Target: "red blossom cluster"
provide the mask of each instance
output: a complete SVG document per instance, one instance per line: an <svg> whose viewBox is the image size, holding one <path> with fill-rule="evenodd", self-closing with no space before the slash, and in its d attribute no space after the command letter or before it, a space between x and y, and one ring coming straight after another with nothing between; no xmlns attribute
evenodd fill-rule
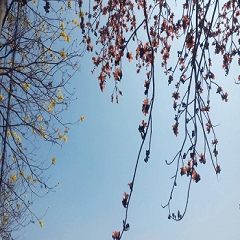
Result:
<svg viewBox="0 0 240 240"><path fill-rule="evenodd" d="M193 166L191 166L191 160L188 160L188 166L187 166L180 168L181 172L180 171L181 176L183 175L192 176L192 179L197 183L199 182L201 178L199 174L196 171L194 167L194 164L196 167L197 163L196 159L193 159L192 162L193 162Z"/></svg>
<svg viewBox="0 0 240 240"><path fill-rule="evenodd" d="M149 99L145 99L142 107L142 111L145 116L148 114L148 111L150 107L149 103Z"/></svg>
<svg viewBox="0 0 240 240"><path fill-rule="evenodd" d="M212 127L211 120L209 118L208 121L206 124L207 127L206 128L207 131L209 134Z"/></svg>
<svg viewBox="0 0 240 240"><path fill-rule="evenodd" d="M176 137L177 137L178 133L179 135L178 128L179 123L177 122L171 127L173 127L173 131Z"/></svg>

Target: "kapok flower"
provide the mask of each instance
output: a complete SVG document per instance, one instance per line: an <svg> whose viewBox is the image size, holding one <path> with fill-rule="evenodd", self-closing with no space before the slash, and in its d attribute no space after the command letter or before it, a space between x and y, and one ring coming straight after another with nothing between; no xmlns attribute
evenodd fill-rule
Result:
<svg viewBox="0 0 240 240"><path fill-rule="evenodd" d="M128 204L127 199L128 201L129 194L126 194L126 192L124 192L125 198L123 198L122 203L125 208L126 208Z"/></svg>
<svg viewBox="0 0 240 240"><path fill-rule="evenodd" d="M128 185L132 191L133 186L133 182L129 183Z"/></svg>
<svg viewBox="0 0 240 240"><path fill-rule="evenodd" d="M180 96L178 92L174 92L172 95L172 99L173 97L176 101L177 100L181 97Z"/></svg>
<svg viewBox="0 0 240 240"><path fill-rule="evenodd" d="M142 109L143 114L146 116L147 113L148 115L148 111L150 107L149 103L149 99L144 99L144 103Z"/></svg>
<svg viewBox="0 0 240 240"><path fill-rule="evenodd" d="M5 99L4 98L1 94L0 96L0 100L1 102Z"/></svg>
<svg viewBox="0 0 240 240"><path fill-rule="evenodd" d="M226 103L228 101L227 96L228 98L228 93L226 91L226 93L221 95L223 101L224 99L225 101Z"/></svg>
<svg viewBox="0 0 240 240"><path fill-rule="evenodd" d="M193 41L194 37L195 36L193 36L189 33L188 32L186 39L186 47L190 49L191 48L192 48L194 44L194 39Z"/></svg>
<svg viewBox="0 0 240 240"><path fill-rule="evenodd" d="M63 136L63 141L66 142L67 142L67 137L65 136Z"/></svg>
<svg viewBox="0 0 240 240"><path fill-rule="evenodd" d="M210 131L212 127L211 120L209 118L208 121L206 124L207 128L206 128L208 133L210 133Z"/></svg>
<svg viewBox="0 0 240 240"><path fill-rule="evenodd" d="M144 122L144 120L142 120L142 124L144 128L147 127L147 123Z"/></svg>
<svg viewBox="0 0 240 240"><path fill-rule="evenodd" d="M112 237L114 239L118 239L120 235L120 232L114 231Z"/></svg>
<svg viewBox="0 0 240 240"><path fill-rule="evenodd" d="M219 165L217 165L216 169L215 169L217 174L220 173L221 169Z"/></svg>
<svg viewBox="0 0 240 240"><path fill-rule="evenodd" d="M217 145L218 141L217 139L213 140L212 141L212 145Z"/></svg>
<svg viewBox="0 0 240 240"><path fill-rule="evenodd" d="M202 108L202 112L206 112L204 111L209 112L210 108L210 106L208 104L207 106L203 106Z"/></svg>
<svg viewBox="0 0 240 240"><path fill-rule="evenodd" d="M20 177L24 177L24 171L19 171L19 173Z"/></svg>
<svg viewBox="0 0 240 240"><path fill-rule="evenodd" d="M129 64L133 58L132 53L133 52L128 53L130 52L127 53L127 57L129 61Z"/></svg>
<svg viewBox="0 0 240 240"><path fill-rule="evenodd" d="M173 131L177 138L178 133L179 135L178 128L178 124L180 123L176 122L172 127L173 127Z"/></svg>
<svg viewBox="0 0 240 240"><path fill-rule="evenodd" d="M205 156L201 153L200 155L200 159L199 162L205 164L206 162Z"/></svg>

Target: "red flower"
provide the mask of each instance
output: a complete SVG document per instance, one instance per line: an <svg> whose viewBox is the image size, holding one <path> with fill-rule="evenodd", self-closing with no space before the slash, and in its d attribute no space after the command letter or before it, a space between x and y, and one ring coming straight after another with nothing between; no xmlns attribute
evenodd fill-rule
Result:
<svg viewBox="0 0 240 240"><path fill-rule="evenodd" d="M222 100L225 100L226 103L228 101L227 97L228 97L227 91L224 95L222 94L221 98L222 96Z"/></svg>
<svg viewBox="0 0 240 240"><path fill-rule="evenodd" d="M214 141L212 139L212 145L215 145L213 144L217 145L218 141L216 138Z"/></svg>
<svg viewBox="0 0 240 240"><path fill-rule="evenodd" d="M172 99L173 97L176 101L177 100L181 97L180 96L178 92L174 92L172 95Z"/></svg>
<svg viewBox="0 0 240 240"><path fill-rule="evenodd" d="M190 49L191 48L192 48L194 44L194 39L193 41L194 37L195 36L193 36L189 33L188 32L186 39L186 47Z"/></svg>
<svg viewBox="0 0 240 240"><path fill-rule="evenodd" d="M178 124L180 123L176 122L176 124L171 127L173 127L173 131L177 138L178 133L179 135L178 128Z"/></svg>
<svg viewBox="0 0 240 240"><path fill-rule="evenodd" d="M219 165L217 165L216 169L215 169L217 174L220 173L221 169Z"/></svg>
<svg viewBox="0 0 240 240"><path fill-rule="evenodd" d="M127 201L129 196L130 195L125 193L127 192L124 192L125 198L123 198L122 203L125 208L127 208L128 202Z"/></svg>
<svg viewBox="0 0 240 240"><path fill-rule="evenodd" d="M208 104L207 106L203 106L202 111L202 112L207 111L205 112L209 112L210 108L210 106Z"/></svg>
<svg viewBox="0 0 240 240"><path fill-rule="evenodd" d="M133 52L128 53L130 52L127 53L127 57L129 61L129 64L133 58L132 53Z"/></svg>
<svg viewBox="0 0 240 240"><path fill-rule="evenodd" d="M144 120L142 120L142 124L144 128L147 126L147 123L144 122Z"/></svg>
<svg viewBox="0 0 240 240"><path fill-rule="evenodd" d="M128 185L132 191L133 183L133 182L129 183Z"/></svg>
<svg viewBox="0 0 240 240"><path fill-rule="evenodd" d="M121 232L114 231L112 237L114 239L119 239L120 233Z"/></svg>
<svg viewBox="0 0 240 240"><path fill-rule="evenodd" d="M205 156L201 153L200 156L200 161L199 159L200 163L201 163L205 164L206 162Z"/></svg>

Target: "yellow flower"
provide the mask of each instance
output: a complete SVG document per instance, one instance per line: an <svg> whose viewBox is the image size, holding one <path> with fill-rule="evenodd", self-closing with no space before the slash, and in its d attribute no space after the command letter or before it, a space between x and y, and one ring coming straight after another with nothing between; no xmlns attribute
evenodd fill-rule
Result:
<svg viewBox="0 0 240 240"><path fill-rule="evenodd" d="M85 116L80 116L80 119L82 123L85 119Z"/></svg>
<svg viewBox="0 0 240 240"><path fill-rule="evenodd" d="M40 130L42 133L43 129L43 125L40 125Z"/></svg>
<svg viewBox="0 0 240 240"><path fill-rule="evenodd" d="M46 65L48 67L51 65L47 62Z"/></svg>
<svg viewBox="0 0 240 240"><path fill-rule="evenodd" d="M73 24L77 24L77 20L75 19L73 19L72 22Z"/></svg>
<svg viewBox="0 0 240 240"><path fill-rule="evenodd" d="M17 204L17 210L21 209L20 208L20 204Z"/></svg>
<svg viewBox="0 0 240 240"><path fill-rule="evenodd" d="M7 202L8 207L9 206L9 202Z"/></svg>
<svg viewBox="0 0 240 240"><path fill-rule="evenodd" d="M56 60L56 56L54 54L54 60Z"/></svg>
<svg viewBox="0 0 240 240"><path fill-rule="evenodd" d="M49 112L51 110L51 106L50 106L47 107Z"/></svg>
<svg viewBox="0 0 240 240"><path fill-rule="evenodd" d="M60 26L62 29L62 31L65 27L64 23L62 21L60 25Z"/></svg>
<svg viewBox="0 0 240 240"><path fill-rule="evenodd" d="M25 119L27 121L29 121L29 118L26 114Z"/></svg>
<svg viewBox="0 0 240 240"><path fill-rule="evenodd" d="M49 55L52 51L51 50L51 47L49 47L48 49Z"/></svg>
<svg viewBox="0 0 240 240"><path fill-rule="evenodd" d="M4 217L2 221L2 225L6 225L4 224L9 221L9 218L5 216Z"/></svg>
<svg viewBox="0 0 240 240"><path fill-rule="evenodd" d="M49 191L47 189L46 191L47 195Z"/></svg>
<svg viewBox="0 0 240 240"><path fill-rule="evenodd" d="M43 226L43 221L40 221L39 219L39 223L42 228Z"/></svg>
<svg viewBox="0 0 240 240"><path fill-rule="evenodd" d="M72 2L70 1L68 1L68 7L71 7L72 6Z"/></svg>
<svg viewBox="0 0 240 240"><path fill-rule="evenodd" d="M34 5L38 4L37 3L36 0L33 1Z"/></svg>
<svg viewBox="0 0 240 240"><path fill-rule="evenodd" d="M56 158L55 157L51 157L52 163L53 165L56 161Z"/></svg>
<svg viewBox="0 0 240 240"><path fill-rule="evenodd" d="M17 178L15 174L13 174L10 176L10 180L14 182L18 179Z"/></svg>
<svg viewBox="0 0 240 240"><path fill-rule="evenodd" d="M70 43L70 38L68 36L66 41L69 43Z"/></svg>
<svg viewBox="0 0 240 240"><path fill-rule="evenodd" d="M67 142L67 137L65 136L63 136L63 141Z"/></svg>
<svg viewBox="0 0 240 240"><path fill-rule="evenodd" d="M42 117L38 117L38 120L41 121L42 121Z"/></svg>
<svg viewBox="0 0 240 240"><path fill-rule="evenodd" d="M42 24L44 28L46 27L45 23Z"/></svg>
<svg viewBox="0 0 240 240"><path fill-rule="evenodd" d="M4 98L1 94L0 96L0 101L3 101L4 99Z"/></svg>
<svg viewBox="0 0 240 240"><path fill-rule="evenodd" d="M67 132L67 128L65 128L64 133L65 135Z"/></svg>
<svg viewBox="0 0 240 240"><path fill-rule="evenodd" d="M66 55L63 49L60 53L60 56L66 60Z"/></svg>
<svg viewBox="0 0 240 240"><path fill-rule="evenodd" d="M59 101L62 101L63 99L63 95L61 93L58 98Z"/></svg>
<svg viewBox="0 0 240 240"><path fill-rule="evenodd" d="M61 89L58 89L58 93L61 93Z"/></svg>
<svg viewBox="0 0 240 240"><path fill-rule="evenodd" d="M18 137L16 138L20 144L21 140L20 136L16 136Z"/></svg>
<svg viewBox="0 0 240 240"><path fill-rule="evenodd" d="M74 69L77 69L77 61L74 66Z"/></svg>
<svg viewBox="0 0 240 240"><path fill-rule="evenodd" d="M78 28L81 28L81 26L80 22L77 24Z"/></svg>
<svg viewBox="0 0 240 240"><path fill-rule="evenodd" d="M26 83L23 84L23 89L25 90L30 88L30 84Z"/></svg>
<svg viewBox="0 0 240 240"><path fill-rule="evenodd" d="M28 183L29 183L32 177L33 176L27 175L27 178L26 176Z"/></svg>
<svg viewBox="0 0 240 240"><path fill-rule="evenodd" d="M39 36L38 31L39 30L35 29L35 33L38 38Z"/></svg>
<svg viewBox="0 0 240 240"><path fill-rule="evenodd" d="M19 171L19 173L20 177L24 177L24 171Z"/></svg>
<svg viewBox="0 0 240 240"><path fill-rule="evenodd" d="M60 34L61 37L66 37L66 34L63 30Z"/></svg>
<svg viewBox="0 0 240 240"><path fill-rule="evenodd" d="M59 134L59 140L63 139L62 138L62 136L59 132L58 136Z"/></svg>
<svg viewBox="0 0 240 240"><path fill-rule="evenodd" d="M8 137L12 136L11 135L11 133L8 129L7 132Z"/></svg>
<svg viewBox="0 0 240 240"><path fill-rule="evenodd" d="M83 18L84 16L84 12L82 11L80 12L79 13L79 18Z"/></svg>
<svg viewBox="0 0 240 240"><path fill-rule="evenodd" d="M35 184L37 182L37 178L36 177L33 181Z"/></svg>
<svg viewBox="0 0 240 240"><path fill-rule="evenodd" d="M27 194L24 194L24 197L27 197Z"/></svg>

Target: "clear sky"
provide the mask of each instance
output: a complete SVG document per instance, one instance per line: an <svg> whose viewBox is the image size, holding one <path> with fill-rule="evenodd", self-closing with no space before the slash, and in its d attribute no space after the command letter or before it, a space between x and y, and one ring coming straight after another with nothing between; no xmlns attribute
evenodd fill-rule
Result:
<svg viewBox="0 0 240 240"><path fill-rule="evenodd" d="M54 184L61 183L56 189L56 193L50 192L46 197L36 200L33 206L33 210L40 215L47 211L43 219L44 224L42 229L37 222L26 227L20 237L25 240L80 240L111 239L112 232L121 230L125 212L121 202L123 197L123 193L129 191L127 184L131 182L137 156L141 141L138 126L144 118L141 110L144 97L144 75L136 75L135 61L123 63L123 78L119 86L124 96L119 98L119 104L111 103L111 96L114 80L108 80L103 94L100 90L96 74L91 74L92 66L91 55L86 54L81 61L81 72L74 76L69 89L75 88L75 100L64 114L63 119L74 122L84 115L87 120L72 126L67 136L68 140L62 147L54 146L45 149L48 156L56 156L56 164L47 174L51 175L50 183ZM174 85L168 86L167 79L160 67L156 80L156 95L153 113L153 133L150 159L147 164L143 161L144 153L141 157L128 214L128 221L130 225L130 230L124 234L122 239L141 240L149 239L154 240L164 239L177 240L227 239L240 240L240 208L240 177L239 173L240 165L240 145L239 140L240 130L239 123L240 113L239 96L240 86L234 84L234 79L238 77L239 71L235 64L232 68L229 76L225 77L224 71L221 67L222 58L213 60L213 66L219 64L215 70L216 80L229 95L227 103L223 102L217 94L212 93L210 114L214 123L219 125L215 130L219 141L218 146L219 155L218 160L222 170L217 177L210 161L198 168L202 180L197 183L192 183L187 214L179 223L168 219L168 210L161 207L167 203L172 185L171 178L174 174L174 167L165 165L165 159L171 160L179 149L183 136L181 131L177 138L173 133L174 115L172 94L175 90ZM173 196L173 209L183 209L186 197L187 183L182 179ZM143 153L148 148L145 146Z"/></svg>

